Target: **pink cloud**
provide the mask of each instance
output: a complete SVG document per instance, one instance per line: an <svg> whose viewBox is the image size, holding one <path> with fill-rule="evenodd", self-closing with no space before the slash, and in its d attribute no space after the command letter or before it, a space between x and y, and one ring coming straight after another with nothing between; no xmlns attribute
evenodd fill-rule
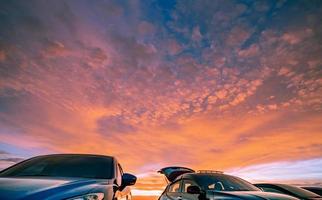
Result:
<svg viewBox="0 0 322 200"><path fill-rule="evenodd" d="M269 6L260 3L255 5L233 4L229 2L209 3L206 7L199 3L186 4L178 2L166 21L158 22L161 13L156 9L156 16L147 16L142 8L149 7L136 2L124 5L109 2L81 5L70 2L64 7L53 2L37 5L33 9L21 2L22 6L31 17L27 20L18 14L14 15L3 36L12 48L8 51L0 51L1 70L0 103L0 140L23 147L49 149L54 152L75 152L108 154L117 156L128 169L141 174L146 172L146 165L158 167L173 164L182 164L198 168L228 169L233 167L280 161L321 157L321 152L317 150L321 140L321 89L322 81L320 77L321 51L317 36L319 32L314 24L314 19L310 16L310 24L305 24L306 17L302 25L288 19L282 31L277 30L275 20L270 21L267 17L258 18L258 13L267 12ZM159 190L162 184L152 174L142 178L137 189ZM285 18L278 12L273 14L282 25ZM258 20L258 26L249 21L248 15ZM270 26L264 27L267 21L271 22ZM11 26L11 21L18 23Z"/></svg>
<svg viewBox="0 0 322 200"><path fill-rule="evenodd" d="M194 27L192 31L192 36L191 36L193 41L198 42L202 39L202 34L201 34L199 26L195 27Z"/></svg>
<svg viewBox="0 0 322 200"><path fill-rule="evenodd" d="M287 42L292 45L298 44L298 43L307 38L311 36L312 36L313 32L312 29L307 28L307 29L299 31L296 31L288 33L284 33L282 37L282 40Z"/></svg>
<svg viewBox="0 0 322 200"><path fill-rule="evenodd" d="M5 61L7 56L6 55L4 50L0 50L0 62L1 62Z"/></svg>
<svg viewBox="0 0 322 200"><path fill-rule="evenodd" d="M182 51L182 46L175 40L169 40L168 45L168 50L170 54L170 55L174 55L180 53L178 52Z"/></svg>
<svg viewBox="0 0 322 200"><path fill-rule="evenodd" d="M249 48L242 50L239 51L238 54L240 57L249 57L254 56L259 53L259 49L258 45L254 44L249 47Z"/></svg>
<svg viewBox="0 0 322 200"><path fill-rule="evenodd" d="M67 51L68 52L66 48L63 43L56 41L49 41L44 52L43 53L44 56L53 57L66 55Z"/></svg>
<svg viewBox="0 0 322 200"><path fill-rule="evenodd" d="M146 21L143 21L139 23L138 28L138 32L142 35L148 34L152 34L156 31L154 25Z"/></svg>

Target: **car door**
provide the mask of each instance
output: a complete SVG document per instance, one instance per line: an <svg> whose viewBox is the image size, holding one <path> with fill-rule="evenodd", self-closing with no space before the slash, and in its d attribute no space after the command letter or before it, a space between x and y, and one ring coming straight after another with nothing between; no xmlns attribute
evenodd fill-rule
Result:
<svg viewBox="0 0 322 200"><path fill-rule="evenodd" d="M131 198L130 192L130 188L128 187L126 187L121 190L119 189L116 190L115 196L117 200L130 200ZM115 166L116 168L116 183L118 188L120 188L121 184L122 184L122 180L123 172L121 165L117 162Z"/></svg>
<svg viewBox="0 0 322 200"><path fill-rule="evenodd" d="M190 186L198 186L199 188L199 185L192 180L188 179L183 179L182 182L182 199L185 200L198 200L199 194L191 194L187 193L187 188Z"/></svg>
<svg viewBox="0 0 322 200"><path fill-rule="evenodd" d="M177 177L183 174L187 173L191 173L195 172L195 171L189 168L176 166L169 166L171 167L166 167L159 170L158 172L164 175L165 175L166 178L168 182L169 183L173 182Z"/></svg>
<svg viewBox="0 0 322 200"><path fill-rule="evenodd" d="M170 184L167 188L167 190L165 194L167 199L170 200L182 200L181 183L182 183L181 180L178 180Z"/></svg>

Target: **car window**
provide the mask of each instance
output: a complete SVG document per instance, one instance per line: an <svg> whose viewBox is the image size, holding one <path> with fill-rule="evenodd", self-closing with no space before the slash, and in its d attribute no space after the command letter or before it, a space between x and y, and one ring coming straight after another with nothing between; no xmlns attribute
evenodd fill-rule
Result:
<svg viewBox="0 0 322 200"><path fill-rule="evenodd" d="M218 182L210 184L209 186L208 184L208 188L209 190L213 190L220 191L225 190L225 186L224 188L223 182L219 181Z"/></svg>
<svg viewBox="0 0 322 200"><path fill-rule="evenodd" d="M188 179L184 180L183 179L182 189L183 187L183 192L186 193L187 193L187 188L190 186L198 186L196 183L191 180L186 180Z"/></svg>
<svg viewBox="0 0 322 200"><path fill-rule="evenodd" d="M20 163L1 172L0 175L2 177L18 177L33 176L56 177L69 177L90 178L107 179L112 178L113 173L114 169L113 165L113 161L111 157L100 156L82 155L53 155L49 156L43 156L30 159Z"/></svg>
<svg viewBox="0 0 322 200"><path fill-rule="evenodd" d="M322 187L321 189L319 188L314 188L306 187L302 187L305 189L312 192L317 194L321 196L322 194Z"/></svg>
<svg viewBox="0 0 322 200"><path fill-rule="evenodd" d="M318 197L318 195L314 193L307 190L303 189L302 188L290 185L286 185L282 184L284 185L279 185L279 187L283 188L283 189L288 191L300 197L307 198L313 198Z"/></svg>
<svg viewBox="0 0 322 200"><path fill-rule="evenodd" d="M265 192L270 192L279 193L283 194L283 192L277 189L272 188L268 187L259 187Z"/></svg>
<svg viewBox="0 0 322 200"><path fill-rule="evenodd" d="M181 181L178 181L174 183L169 186L168 191L169 192L180 192L180 185Z"/></svg>
<svg viewBox="0 0 322 200"><path fill-rule="evenodd" d="M225 191L259 191L259 189L250 183L244 180L237 177L232 176L224 174L217 174L213 173L215 174L201 174L195 177L196 181L196 182L201 188L202 189L206 190Z"/></svg>

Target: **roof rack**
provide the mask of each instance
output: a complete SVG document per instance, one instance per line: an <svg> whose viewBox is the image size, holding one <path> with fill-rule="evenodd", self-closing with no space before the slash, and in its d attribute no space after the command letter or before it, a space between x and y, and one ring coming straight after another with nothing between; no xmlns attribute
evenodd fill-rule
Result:
<svg viewBox="0 0 322 200"><path fill-rule="evenodd" d="M198 170L197 173L216 173L223 174L224 172L223 171L209 170Z"/></svg>

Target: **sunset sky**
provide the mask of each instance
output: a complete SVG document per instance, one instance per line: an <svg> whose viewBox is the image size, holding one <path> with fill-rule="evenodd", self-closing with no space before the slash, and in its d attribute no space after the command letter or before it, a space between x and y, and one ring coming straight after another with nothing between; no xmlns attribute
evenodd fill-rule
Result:
<svg viewBox="0 0 322 200"><path fill-rule="evenodd" d="M155 172L164 166L181 165L198 169L222 170L254 182L261 181L285 182L299 184L322 184L322 0L259 1L238 0L180 1L167 0L153 1L105 1L101 0L89 1L78 0L60 1L2 1L0 3L0 169L32 156L51 153L88 153L112 155L117 157L124 169L137 175L139 180L133 193L137 195L156 195L164 188L165 180Z"/></svg>

